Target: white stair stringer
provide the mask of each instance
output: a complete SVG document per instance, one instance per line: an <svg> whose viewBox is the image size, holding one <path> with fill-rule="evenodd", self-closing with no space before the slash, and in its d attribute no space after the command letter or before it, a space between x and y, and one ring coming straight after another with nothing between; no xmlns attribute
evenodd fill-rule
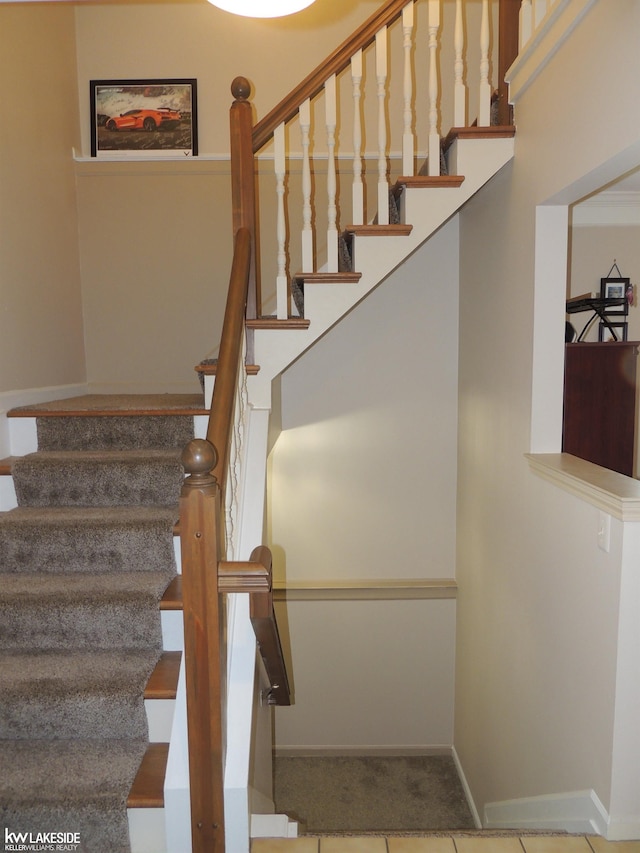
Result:
<svg viewBox="0 0 640 853"><path fill-rule="evenodd" d="M305 288L305 317L311 321L308 329L256 329L254 333L255 362L261 367L257 375L248 377L247 384L250 403L261 408L271 408L271 381L294 361L419 247L498 171L514 156L514 137L488 139L458 139L452 144L449 156L449 172L464 175L464 180L459 187L440 187L406 188L403 194L404 220L413 227L409 235L377 236L355 235L353 239L354 268L362 275L358 283L313 283Z"/></svg>

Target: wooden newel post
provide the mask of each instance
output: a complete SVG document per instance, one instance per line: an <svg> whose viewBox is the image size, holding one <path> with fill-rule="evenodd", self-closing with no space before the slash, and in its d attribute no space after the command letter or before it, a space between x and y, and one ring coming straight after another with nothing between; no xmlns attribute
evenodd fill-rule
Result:
<svg viewBox="0 0 640 853"><path fill-rule="evenodd" d="M251 92L251 85L245 77L236 77L230 89L234 97L230 112L230 141L231 163L233 231L234 238L239 228L247 228L251 236L251 264L247 305L247 318L255 319L261 303L259 276L257 272L256 231L256 205L255 172L253 145L253 109L249 99Z"/></svg>
<svg viewBox="0 0 640 853"><path fill-rule="evenodd" d="M186 474L180 500L180 524L187 703L192 840L192 853L224 853L223 726L223 686L225 677L222 614L218 589L218 565L221 545L218 533L220 506L220 493L217 481L210 473L217 461L217 453L213 445L204 439L194 439L183 449L182 460Z"/></svg>

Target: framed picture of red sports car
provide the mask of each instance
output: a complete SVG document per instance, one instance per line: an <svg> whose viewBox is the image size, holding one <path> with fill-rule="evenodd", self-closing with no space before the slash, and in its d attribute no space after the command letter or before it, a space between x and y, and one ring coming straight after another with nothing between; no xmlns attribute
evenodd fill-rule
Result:
<svg viewBox="0 0 640 853"><path fill-rule="evenodd" d="M90 80L91 157L145 157L198 156L197 131L197 85L195 79L151 79L147 80Z"/></svg>

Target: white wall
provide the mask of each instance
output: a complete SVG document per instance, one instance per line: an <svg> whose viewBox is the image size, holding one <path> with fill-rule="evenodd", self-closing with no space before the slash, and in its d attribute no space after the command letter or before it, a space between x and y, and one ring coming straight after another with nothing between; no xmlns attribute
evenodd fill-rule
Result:
<svg viewBox="0 0 640 853"><path fill-rule="evenodd" d="M282 432L271 455L269 536L276 580L289 584L398 579L453 578L455 569L455 518L457 401L458 225L454 218L282 376ZM454 601L413 601L290 602L283 613L286 641L291 648L295 706L276 710L276 747L423 747L451 745L455 611Z"/></svg>
<svg viewBox="0 0 640 853"><path fill-rule="evenodd" d="M617 4L598 2L516 105L516 159L468 204L461 216L460 427L458 510L458 614L455 745L479 812L487 802L593 788L607 810L616 807L611 798L612 780L620 777L612 755L614 718L619 710L615 695L621 600L623 525L613 522L611 551L607 554L597 548L597 510L535 479L523 455L531 449L531 422L557 421L562 374L562 335L566 278L553 283L558 316L536 315L534 298L536 205L572 203L638 162L640 115L625 108L637 99L639 4L625 0ZM531 411L532 378L544 349L558 354L538 377L537 411ZM630 729L620 735L630 749L636 748Z"/></svg>

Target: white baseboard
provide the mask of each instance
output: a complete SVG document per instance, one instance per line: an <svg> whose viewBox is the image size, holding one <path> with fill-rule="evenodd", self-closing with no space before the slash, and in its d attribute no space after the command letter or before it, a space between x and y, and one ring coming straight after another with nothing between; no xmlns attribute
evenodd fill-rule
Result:
<svg viewBox="0 0 640 853"><path fill-rule="evenodd" d="M75 384L18 390L14 391L0 392L0 413L8 411L13 408L83 395L88 393L86 383Z"/></svg>
<svg viewBox="0 0 640 853"><path fill-rule="evenodd" d="M298 826L297 822L290 820L288 816L284 814L251 814L251 838L295 838L298 834Z"/></svg>
<svg viewBox="0 0 640 853"><path fill-rule="evenodd" d="M22 455L33 450L31 433L28 426L21 427L16 422L23 419L8 419L7 414L11 409L86 394L87 390L86 384L68 385L0 392L0 458L12 455ZM28 439L22 440L21 435L25 430L30 433ZM35 435L35 426L31 429ZM30 419L24 419L27 423Z"/></svg>
<svg viewBox="0 0 640 853"><path fill-rule="evenodd" d="M276 757L333 757L337 756L366 757L422 756L435 755L452 755L452 749L450 745L416 746L396 745L382 746L364 745L360 746L332 745L326 746L304 745L288 746L276 746L275 751Z"/></svg>
<svg viewBox="0 0 640 853"><path fill-rule="evenodd" d="M465 775L461 762L454 746L452 749L452 755L463 789L467 803L471 812L476 829L482 829L482 823L472 795L471 790Z"/></svg>
<svg viewBox="0 0 640 853"><path fill-rule="evenodd" d="M609 820L607 812L594 790L561 793L489 803L484 806L484 829L505 829L509 828L528 830L534 829L562 831L581 834L585 833L601 835L606 837Z"/></svg>

